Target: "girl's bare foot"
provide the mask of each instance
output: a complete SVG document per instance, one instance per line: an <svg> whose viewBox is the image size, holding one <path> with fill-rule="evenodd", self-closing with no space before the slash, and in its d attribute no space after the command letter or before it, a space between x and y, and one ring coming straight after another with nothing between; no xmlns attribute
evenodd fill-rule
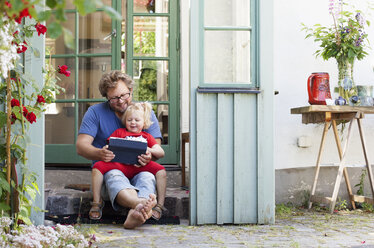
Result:
<svg viewBox="0 0 374 248"><path fill-rule="evenodd" d="M156 196L155 194L150 194L148 199L147 200L145 204L144 209L147 215L147 219L149 219L152 215L152 211L153 207L155 207L157 203Z"/></svg>

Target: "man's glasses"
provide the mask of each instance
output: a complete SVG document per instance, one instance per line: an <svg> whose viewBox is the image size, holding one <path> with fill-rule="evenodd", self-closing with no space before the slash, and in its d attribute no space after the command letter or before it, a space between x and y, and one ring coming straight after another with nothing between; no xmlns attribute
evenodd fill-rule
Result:
<svg viewBox="0 0 374 248"><path fill-rule="evenodd" d="M117 97L114 97L107 100L111 103L115 103L119 101L120 100L124 101L128 99L130 97L131 93L129 92L130 93L126 93L121 95Z"/></svg>

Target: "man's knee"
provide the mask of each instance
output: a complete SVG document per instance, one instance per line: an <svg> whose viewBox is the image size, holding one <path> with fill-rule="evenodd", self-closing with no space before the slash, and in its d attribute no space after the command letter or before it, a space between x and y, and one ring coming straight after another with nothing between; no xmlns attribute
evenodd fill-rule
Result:
<svg viewBox="0 0 374 248"><path fill-rule="evenodd" d="M135 177L134 175L134 179L148 182L152 183L156 183L156 181L155 177L152 173L148 172L142 172L138 173Z"/></svg>
<svg viewBox="0 0 374 248"><path fill-rule="evenodd" d="M124 177L124 175L120 170L114 169L112 170L111 170L105 173L104 177L106 181L108 178L119 177Z"/></svg>

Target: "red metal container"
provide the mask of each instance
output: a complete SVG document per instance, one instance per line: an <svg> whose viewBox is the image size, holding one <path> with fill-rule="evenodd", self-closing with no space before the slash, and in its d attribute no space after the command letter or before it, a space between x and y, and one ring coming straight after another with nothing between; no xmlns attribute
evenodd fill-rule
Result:
<svg viewBox="0 0 374 248"><path fill-rule="evenodd" d="M321 72L319 73L312 73L309 77L307 83L309 102L312 105L326 105L326 99L331 99L331 96L329 82L329 74L325 72Z"/></svg>

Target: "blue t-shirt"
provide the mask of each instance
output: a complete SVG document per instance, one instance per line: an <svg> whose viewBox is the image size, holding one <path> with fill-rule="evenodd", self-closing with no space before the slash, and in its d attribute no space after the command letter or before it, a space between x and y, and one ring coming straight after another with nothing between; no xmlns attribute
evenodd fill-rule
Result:
<svg viewBox="0 0 374 248"><path fill-rule="evenodd" d="M116 129L125 127L120 120L116 115L114 111L110 109L108 102L104 102L102 103L96 104L88 108L88 109L84 116L80 127L79 134L88 134L94 138L92 145L98 148L101 148L106 145L106 140ZM155 139L162 138L158 121L153 111L152 110L151 116L151 120L153 123L149 128L144 130L146 132L152 135Z"/></svg>

